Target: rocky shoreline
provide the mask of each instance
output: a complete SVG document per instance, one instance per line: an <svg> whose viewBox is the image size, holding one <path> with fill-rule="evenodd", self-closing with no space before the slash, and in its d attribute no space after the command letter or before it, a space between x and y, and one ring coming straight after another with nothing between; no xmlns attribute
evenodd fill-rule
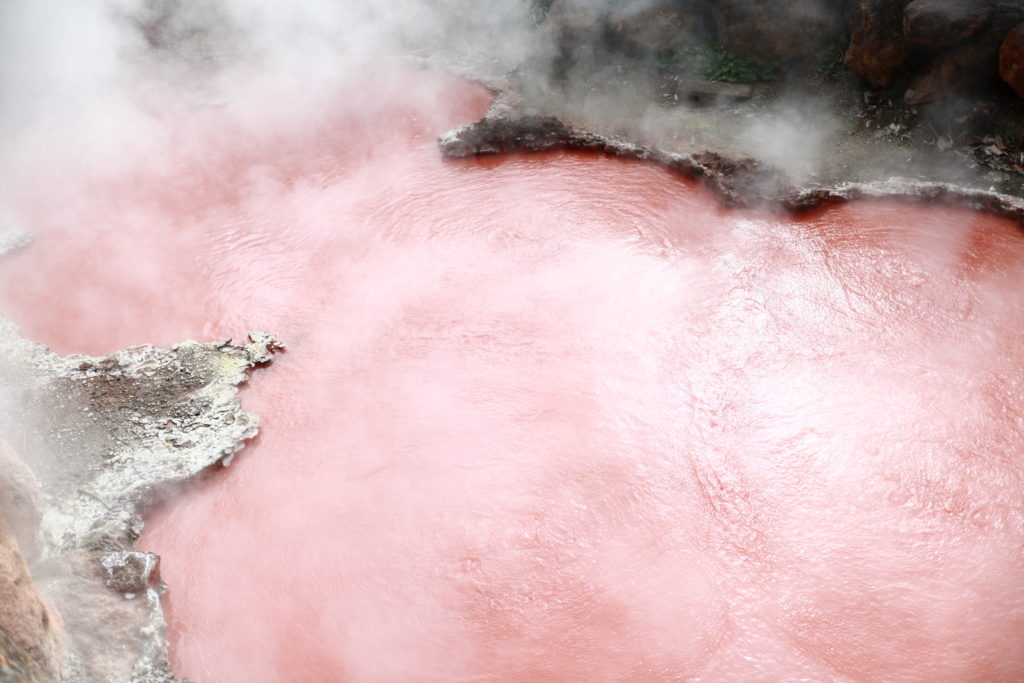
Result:
<svg viewBox="0 0 1024 683"><path fill-rule="evenodd" d="M656 163L682 175L697 179L729 208L753 208L801 211L825 205L864 199L915 201L964 207L1012 219L1024 225L1024 198L948 183L896 177L873 182L849 182L832 185L797 184L783 172L752 157L730 157L714 151L692 153L672 152L571 127L555 117L530 115L516 117L500 114L486 116L478 122L453 129L440 137L438 141L442 155L455 159L517 151L540 152L564 149L598 152Z"/></svg>
<svg viewBox="0 0 1024 683"><path fill-rule="evenodd" d="M12 324L0 318L1 431L12 443L0 442L0 591L5 609L0 610L0 681L131 681L135 683L167 683L175 681L168 662L166 627L160 596L166 588L159 575L159 557L134 548L143 527L142 514L181 486L219 465L227 466L236 452L258 431L259 417L242 410L237 397L238 386L283 348L270 334L252 333L248 344L184 342L166 350L141 345L102 357L58 355L24 338ZM24 244L24 239L9 238L8 244Z"/></svg>
<svg viewBox="0 0 1024 683"><path fill-rule="evenodd" d="M995 0L803 0L770 9L750 0L649 0L645 2L552 0L539 2L538 32L552 45L510 73L481 78L495 94L494 105L481 120L440 136L441 153L451 158L516 151L585 150L651 161L698 180L730 207L755 207L796 211L864 197L957 205L1023 221L1024 192L1024 4Z"/></svg>
<svg viewBox="0 0 1024 683"><path fill-rule="evenodd" d="M493 154L574 149L651 162L698 181L730 208L798 212L835 203L871 199L959 206L1024 222L1024 4L1000 0L799 0L767 9L753 0L671 0L627 1L538 0L537 33L547 47L510 74L479 75L479 64L461 73L491 86L496 102L481 120L445 133L438 141L442 155L454 159ZM184 342L170 349L137 347L102 357L60 356L24 338L14 326L0 318L0 386L11 388L0 404L0 461L0 682L109 680L160 683L175 681L168 661L158 556L136 549L145 509L232 457L257 430L259 418L241 409L236 390L253 369L268 364L282 346L269 334L253 333L247 344ZM0 230L0 255L29 243L27 233Z"/></svg>

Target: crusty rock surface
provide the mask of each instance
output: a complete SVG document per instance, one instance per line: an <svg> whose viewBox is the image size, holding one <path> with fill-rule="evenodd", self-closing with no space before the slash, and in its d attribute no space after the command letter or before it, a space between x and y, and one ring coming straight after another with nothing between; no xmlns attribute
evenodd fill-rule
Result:
<svg viewBox="0 0 1024 683"><path fill-rule="evenodd" d="M161 495L218 463L228 461L257 430L258 417L242 411L237 399L237 385L246 380L248 369L267 363L280 346L270 334L252 333L249 345L182 343L171 349L138 346L103 357L60 356L24 339L10 323L0 320L0 385L9 388L0 407L0 432L22 434L22 447L42 483L42 557L35 575L40 589L56 604L65 621L64 681L173 681L169 668L156 556L134 551L132 546L142 530L141 510Z"/></svg>
<svg viewBox="0 0 1024 683"><path fill-rule="evenodd" d="M18 437L14 444L23 462L17 461L10 447L0 446L0 510L10 509L13 526L0 516L0 682L58 680L69 682L96 681L167 683L174 681L168 661L157 556L132 548L142 529L142 510L213 465L226 464L258 430L259 418L242 410L237 398L238 387L254 367L266 364L282 346L269 334L253 332L247 344L184 342L168 350L143 345L102 357L61 356L22 337L14 325L0 317L0 434ZM31 550L39 523L39 559L31 566L36 586L18 549L22 539ZM0 232L0 252L28 243L22 232ZM56 619L64 622L63 649L57 644ZM43 600L53 601L58 611L50 614Z"/></svg>
<svg viewBox="0 0 1024 683"><path fill-rule="evenodd" d="M556 149L575 149L595 151L654 162L681 174L698 179L716 195L725 206L736 208L755 207L799 211L824 205L866 198L901 200L962 206L1009 218L1024 223L1024 199L995 192L979 190L948 183L919 181L899 177L877 182L854 182L826 185L796 183L782 171L749 157L734 157L711 151L691 153L674 152L635 143L620 137L602 135L574 128L555 117L511 114L499 105L480 121L453 129L438 138L441 154L450 158L459 158L510 151L546 151Z"/></svg>
<svg viewBox="0 0 1024 683"><path fill-rule="evenodd" d="M891 84L898 70L905 62L910 52L909 45L903 33L903 11L909 0L852 0L848 5L847 16L850 33L850 41L844 60L847 66L876 87L885 87Z"/></svg>

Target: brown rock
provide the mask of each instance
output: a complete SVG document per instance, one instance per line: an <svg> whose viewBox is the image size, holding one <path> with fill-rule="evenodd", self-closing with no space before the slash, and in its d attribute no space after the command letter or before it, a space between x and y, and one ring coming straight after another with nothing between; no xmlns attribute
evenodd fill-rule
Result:
<svg viewBox="0 0 1024 683"><path fill-rule="evenodd" d="M58 627L32 581L27 564L19 551L19 544L6 517L0 514L0 681L54 681L58 678L62 654ZM14 458L9 448L6 457Z"/></svg>
<svg viewBox="0 0 1024 683"><path fill-rule="evenodd" d="M159 580L159 556L151 553L136 551L117 551L106 555L101 561L101 566L105 573L105 582L108 587L117 592L128 594L137 594L145 592L147 588L155 585Z"/></svg>
<svg viewBox="0 0 1024 683"><path fill-rule="evenodd" d="M1024 97L1024 22L1013 28L1005 37L1001 44L999 52L999 73L1003 80L1013 88L1019 96Z"/></svg>
<svg viewBox="0 0 1024 683"><path fill-rule="evenodd" d="M851 33L850 42L844 60L845 64L875 87L886 87L892 84L895 74L905 61L909 53L909 46L903 34L903 10L909 0L852 0L849 6L847 17Z"/></svg>
<svg viewBox="0 0 1024 683"><path fill-rule="evenodd" d="M903 98L909 104L916 105L936 99L946 94L958 94L971 90L979 90L990 86L1001 71L1002 59L1002 46L1010 42L1005 60L1008 74L1012 69L1015 39L1011 37L1012 30L1024 17L1024 5L1006 8L996 4L986 25L973 37L966 42L941 52L928 63L914 80Z"/></svg>
<svg viewBox="0 0 1024 683"><path fill-rule="evenodd" d="M30 561L38 555L37 530L41 514L39 484L33 472L18 457L7 443L0 438L0 514L6 518L8 526L18 544L21 553Z"/></svg>
<svg viewBox="0 0 1024 683"><path fill-rule="evenodd" d="M762 0L714 0L713 11L718 39L726 48L738 55L766 63L774 60L791 61L812 55L836 42L843 34L841 4L830 0L792 0L788 2L772 4L768 9Z"/></svg>

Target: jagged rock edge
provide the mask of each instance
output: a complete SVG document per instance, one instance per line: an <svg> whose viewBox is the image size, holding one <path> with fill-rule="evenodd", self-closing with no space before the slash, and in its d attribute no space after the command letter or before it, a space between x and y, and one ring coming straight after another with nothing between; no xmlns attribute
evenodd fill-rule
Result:
<svg viewBox="0 0 1024 683"><path fill-rule="evenodd" d="M244 425L226 440L216 435L203 445L211 446L192 467L172 477L161 477L138 483L116 501L104 501L92 494L83 496L80 490L58 492L46 491L43 514L44 559L62 561L75 554L87 556L86 568L98 569L117 555L140 557L145 568L145 591L134 604L144 616L144 628L139 629L137 644L131 679L135 683L164 683L175 681L169 666L166 626L160 601L164 583L149 578L158 558L133 550L134 542L142 530L141 514L145 508L164 499L169 491L167 484L186 484L219 462L229 461L258 431L259 417L243 410L237 398L240 385L249 380L251 369L271 363L274 353L285 348L270 334L253 331L248 345L232 346L229 341L207 344L187 341L168 349L158 349L148 345L128 348L106 356L59 356L42 345L24 338L11 322L0 317L0 354L9 366L22 366L37 383L33 388L37 392L51 391L60 381L81 379L85 375L95 378L115 370L122 371L135 365L143 369L165 368L178 356L191 354L201 362L214 363L217 367L206 367L208 375L200 390L214 393L220 407L234 407L234 418L244 418ZM100 510L99 536L53 534L53 527L61 528L60 518L90 518L81 508L97 503L109 513L110 519ZM82 681L81 653L73 653L67 641L63 681ZM22 236L1 245L0 253L25 245L28 241ZM69 578L73 581L96 581L87 571L79 571ZM154 357L166 363L146 366ZM149 436L161 437L161 427ZM85 525L91 534L95 525ZM187 403L193 399L190 395L181 402ZM112 468L103 462L101 470Z"/></svg>
<svg viewBox="0 0 1024 683"><path fill-rule="evenodd" d="M556 117L535 115L509 116L489 114L477 122L457 127L439 136L438 145L443 156L455 159L517 151L540 152L562 149L598 152L655 163L682 175L699 180L728 208L781 209L798 212L826 205L866 199L905 201L963 207L1014 220L1024 225L1024 200L997 192L962 187L954 184L894 177L887 180L798 187L781 171L751 157L735 157L712 151L677 153L631 142L623 138L603 135L572 127Z"/></svg>

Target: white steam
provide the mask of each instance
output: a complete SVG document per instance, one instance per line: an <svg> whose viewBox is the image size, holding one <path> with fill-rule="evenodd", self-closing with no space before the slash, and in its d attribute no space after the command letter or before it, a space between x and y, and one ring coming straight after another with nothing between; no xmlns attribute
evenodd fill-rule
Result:
<svg viewBox="0 0 1024 683"><path fill-rule="evenodd" d="M522 60L535 39L528 0L502 0L485 4L459 0L442 1L302 0L287 2L182 0L10 0L0 7L0 135L6 142L0 154L0 195L23 193L27 184L68 181L92 170L81 166L84 159L109 165L143 156L164 138L176 107L218 106L241 98L267 112L297 98L312 97L333 84L340 74L370 60L424 57L469 69L502 73Z"/></svg>

